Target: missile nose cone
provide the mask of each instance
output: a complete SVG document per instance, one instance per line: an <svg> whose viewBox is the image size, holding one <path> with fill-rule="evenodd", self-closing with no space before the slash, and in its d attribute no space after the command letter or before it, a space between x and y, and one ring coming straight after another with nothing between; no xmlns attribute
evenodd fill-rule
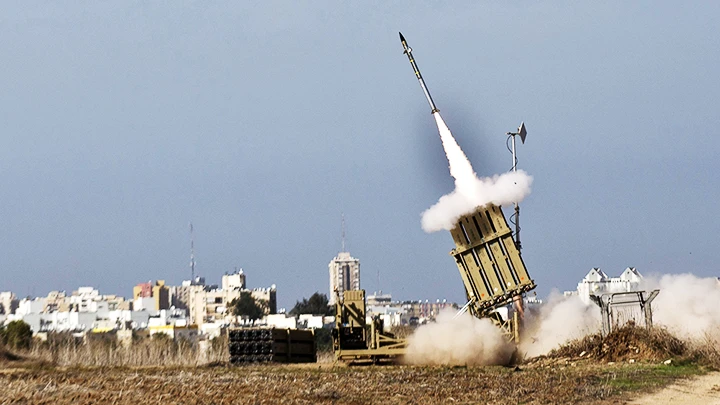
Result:
<svg viewBox="0 0 720 405"><path fill-rule="evenodd" d="M406 42L404 37L400 31L399 34L399 35L401 42Z"/></svg>

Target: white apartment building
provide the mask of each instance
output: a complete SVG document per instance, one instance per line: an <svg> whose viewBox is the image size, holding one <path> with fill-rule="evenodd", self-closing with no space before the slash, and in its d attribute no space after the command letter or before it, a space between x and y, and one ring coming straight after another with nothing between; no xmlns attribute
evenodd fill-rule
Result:
<svg viewBox="0 0 720 405"><path fill-rule="evenodd" d="M605 294L624 292L638 291L643 278L641 274L633 267L627 267L619 277L609 277L599 268L593 268L588 273L578 284L576 291L565 292L565 295L578 295L585 304L591 304L590 294L598 296Z"/></svg>
<svg viewBox="0 0 720 405"><path fill-rule="evenodd" d="M360 289L360 264L359 259L353 257L347 252L340 252L337 256L330 261L329 266L330 291L329 298L329 304L333 305L336 301L336 291L342 297L345 290L356 290Z"/></svg>
<svg viewBox="0 0 720 405"><path fill-rule="evenodd" d="M236 289L241 290L246 288L246 277L242 269L241 269L231 274L226 274L222 276L221 288L224 290L232 290Z"/></svg>

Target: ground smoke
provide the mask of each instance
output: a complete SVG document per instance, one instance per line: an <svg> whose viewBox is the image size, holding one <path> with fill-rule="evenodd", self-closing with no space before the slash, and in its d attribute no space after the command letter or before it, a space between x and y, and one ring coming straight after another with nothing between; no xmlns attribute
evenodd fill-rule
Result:
<svg viewBox="0 0 720 405"><path fill-rule="evenodd" d="M439 365L466 365L470 366L493 365L504 365L509 364L514 348L506 339L498 328L488 319L477 319L467 313L455 318L452 310L441 311L435 322L420 326L408 340L408 350L404 360L410 364Z"/></svg>
<svg viewBox="0 0 720 405"><path fill-rule="evenodd" d="M720 302L720 286L716 278L701 278L691 274L671 274L658 277L648 277L643 280L642 288L648 292L654 289L660 289L660 293L652 303L654 325L663 325L672 333L681 338L699 339L708 338L720 343L720 311L716 308Z"/></svg>
<svg viewBox="0 0 720 405"><path fill-rule="evenodd" d="M440 200L422 214L422 228L427 232L433 232L441 230L451 230L460 216L473 212L477 207L489 204L504 205L522 201L530 192L532 177L523 171L511 172L480 179L474 171L471 164L459 146L441 117L439 113L434 113L441 139L449 164L450 173L455 180L455 190L439 199Z"/></svg>
<svg viewBox="0 0 720 405"><path fill-rule="evenodd" d="M661 292L651 304L653 313L653 325L666 328L671 333L682 339L693 341L707 341L720 343L720 311L717 311L717 304L720 300L720 285L716 278L701 278L691 274L671 274L658 277L648 277L643 280L640 289L649 292L657 288ZM601 327L600 308L594 304L584 304L578 296L563 297L556 294L549 299L549 303L543 306L537 311L530 311L526 314L525 331L520 347L525 356L532 357L544 354L571 340L581 338L586 335L599 332ZM615 316L624 321L643 316L637 307L631 311L626 309L627 316ZM633 319L639 325L644 324L644 319Z"/></svg>
<svg viewBox="0 0 720 405"><path fill-rule="evenodd" d="M520 350L527 358L545 354L570 340L581 338L588 334L599 332L601 325L600 309L595 304L587 305L577 296L566 297L554 292L545 304L536 311L527 310L524 324L525 328L521 339Z"/></svg>

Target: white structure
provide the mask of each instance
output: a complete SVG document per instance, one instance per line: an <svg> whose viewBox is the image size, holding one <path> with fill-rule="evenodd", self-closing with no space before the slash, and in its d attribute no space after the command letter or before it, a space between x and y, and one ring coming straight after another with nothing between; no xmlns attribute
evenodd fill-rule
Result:
<svg viewBox="0 0 720 405"><path fill-rule="evenodd" d="M140 297L133 300L133 311L151 311L155 310L155 297Z"/></svg>
<svg viewBox="0 0 720 405"><path fill-rule="evenodd" d="M19 304L18 300L14 293L7 291L9 292L0 292L0 305L2 306L2 310L0 313L6 315L13 314L16 310Z"/></svg>
<svg viewBox="0 0 720 405"><path fill-rule="evenodd" d="M294 316L292 317L288 317L284 314L268 314L265 318L266 325L269 327L285 329L293 329L297 328L297 320Z"/></svg>
<svg viewBox="0 0 720 405"><path fill-rule="evenodd" d="M326 325L334 324L335 320L335 316L327 316L307 314L300 314L297 321L297 326L302 328L309 329L315 329L322 328Z"/></svg>
<svg viewBox="0 0 720 405"><path fill-rule="evenodd" d="M221 288L224 290L241 290L246 288L246 277L242 269L241 269L231 274L226 274L222 276Z"/></svg>
<svg viewBox="0 0 720 405"><path fill-rule="evenodd" d="M330 289L329 304L334 305L336 301L336 290L342 297L345 290L356 290L360 289L360 266L359 259L354 258L347 252L341 252L329 262L329 267Z"/></svg>
<svg viewBox="0 0 720 405"><path fill-rule="evenodd" d="M576 292L566 292L565 295L572 295L577 294L583 302L589 305L591 302L590 295L599 295L625 292L638 291L643 277L634 267L627 267L619 277L613 278L609 277L599 268L593 268L578 285Z"/></svg>
<svg viewBox="0 0 720 405"><path fill-rule="evenodd" d="M25 298L20 301L18 307L15 314L21 317L28 314L35 313L40 313L44 311L46 305L47 299L44 297L40 297L32 299Z"/></svg>
<svg viewBox="0 0 720 405"><path fill-rule="evenodd" d="M367 306L387 306L392 304L392 298L391 294L383 294L381 290L380 292L372 294L367 296L366 301Z"/></svg>
<svg viewBox="0 0 720 405"><path fill-rule="evenodd" d="M33 299L24 299L20 301L18 309L10 320L22 320L30 326L34 333L53 331L85 332L90 330L107 331L119 328L124 325L130 324L135 328L146 328L150 313L143 311L134 313L129 310L130 302L121 297L114 295L100 295L97 289L90 287L82 287L68 296L64 291L51 291L47 297L41 297Z"/></svg>
<svg viewBox="0 0 720 405"><path fill-rule="evenodd" d="M99 291L91 287L81 287L69 297L69 303L73 309L79 312L98 312L98 304L103 298L99 293ZM107 302L105 302L105 309L107 312Z"/></svg>

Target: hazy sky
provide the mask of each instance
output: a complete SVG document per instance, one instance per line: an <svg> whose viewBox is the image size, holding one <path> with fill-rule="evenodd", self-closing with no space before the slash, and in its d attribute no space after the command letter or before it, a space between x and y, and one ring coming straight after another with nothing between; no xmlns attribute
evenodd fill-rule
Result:
<svg viewBox="0 0 720 405"><path fill-rule="evenodd" d="M328 263L341 248L340 213L347 217L347 249L361 260L362 288L392 292L394 299L464 299L464 289L450 252L454 245L447 231L427 235L420 228L420 213L454 188L432 115L400 45L398 31L405 35L443 117L479 174L484 176L507 171L512 164L503 135L525 121L529 132L526 144L518 146L519 166L534 176L533 192L521 206L523 256L541 296L553 288L572 289L592 266L618 276L626 266L636 266L643 274L684 272L720 276L720 220L715 209L720 196L719 182L720 2L690 2L414 2L89 2L13 2L0 5L0 289L35 295L87 285L129 297L135 283L161 278L174 285L189 277L189 222L195 225L197 273L218 284L223 273L242 266L251 288L277 284L280 307L328 287Z"/></svg>

